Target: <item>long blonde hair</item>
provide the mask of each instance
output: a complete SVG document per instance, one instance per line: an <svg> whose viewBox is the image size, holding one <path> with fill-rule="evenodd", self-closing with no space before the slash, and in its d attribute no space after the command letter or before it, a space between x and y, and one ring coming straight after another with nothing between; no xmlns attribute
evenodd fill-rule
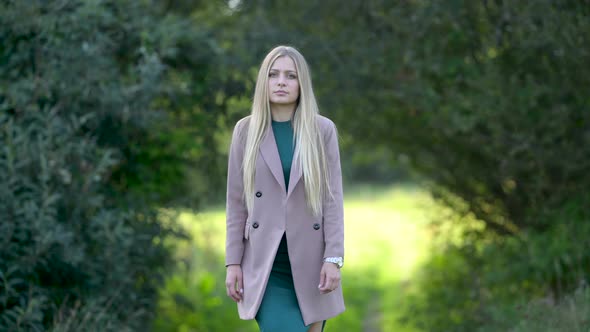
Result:
<svg viewBox="0 0 590 332"><path fill-rule="evenodd" d="M268 80L270 68L276 59L283 56L289 56L295 63L300 90L298 104L293 116L294 139L295 149L293 159L298 161L303 175L307 205L312 213L317 216L322 215L322 203L325 195L332 195L329 183L329 177L324 144L317 120L319 112L315 97L313 92L311 78L307 63L301 53L291 46L278 46L269 52L263 61L259 70L253 101L243 161L243 176L245 201L248 211L252 213L254 201L254 183L257 158L260 144L267 130L271 130L271 113L269 97Z"/></svg>

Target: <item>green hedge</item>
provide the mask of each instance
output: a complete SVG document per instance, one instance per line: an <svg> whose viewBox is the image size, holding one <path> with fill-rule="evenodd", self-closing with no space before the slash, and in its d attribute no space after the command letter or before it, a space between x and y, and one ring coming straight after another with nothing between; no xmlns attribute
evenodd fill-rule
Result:
<svg viewBox="0 0 590 332"><path fill-rule="evenodd" d="M182 163L151 153L158 150L152 131L170 122L164 113L153 109L154 100L160 95L165 66L156 50L145 45L142 36L156 20L151 8L134 1L1 1L0 7L0 240L0 331L134 331L147 329L154 309L161 279L171 263L171 248L161 239L180 236L172 222L164 222L155 207L166 199L172 201L163 185L161 191L144 191L156 182L148 175L165 168L182 171ZM172 186L182 176L157 178ZM135 185L132 179L143 180Z"/></svg>
<svg viewBox="0 0 590 332"><path fill-rule="evenodd" d="M576 325L585 326L587 316L580 315L587 310L588 298L575 296L580 308L570 308L571 297L577 292L588 292L585 287L590 279L590 215L586 208L590 203L590 197L586 195L549 214L543 222L552 225L543 231L531 231L510 237L476 237L472 240L468 232L461 233L460 240L443 239L433 250L433 254L415 279L404 309L407 321L426 331L499 331L518 326L528 332L527 326L539 326L544 321L550 326L560 326L564 327ZM568 315L579 312L580 317L573 320ZM536 317L542 316L544 320L536 321ZM542 305L546 302L552 305Z"/></svg>
<svg viewBox="0 0 590 332"><path fill-rule="evenodd" d="M551 332L574 331L588 331L590 328L590 289L587 285L583 285L571 294L557 300L546 298L536 299L527 304L511 307L511 311L508 315L505 309L500 311L496 317L496 322L490 326L483 327L479 331L484 332L501 331L508 330L516 332L531 332L542 331Z"/></svg>

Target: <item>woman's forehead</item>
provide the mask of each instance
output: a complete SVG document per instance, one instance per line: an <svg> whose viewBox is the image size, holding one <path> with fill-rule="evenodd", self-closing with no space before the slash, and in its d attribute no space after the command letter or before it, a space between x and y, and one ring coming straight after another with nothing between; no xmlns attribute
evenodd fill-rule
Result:
<svg viewBox="0 0 590 332"><path fill-rule="evenodd" d="M284 55L277 58L272 64L270 69L272 70L287 71L296 71L296 67L294 62L292 58L288 56Z"/></svg>

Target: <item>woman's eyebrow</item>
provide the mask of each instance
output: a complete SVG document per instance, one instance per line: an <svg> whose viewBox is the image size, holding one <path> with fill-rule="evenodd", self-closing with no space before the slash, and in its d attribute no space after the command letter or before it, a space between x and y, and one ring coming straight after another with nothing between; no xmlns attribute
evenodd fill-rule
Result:
<svg viewBox="0 0 590 332"><path fill-rule="evenodd" d="M284 72L296 73L296 71L292 70L288 70L288 69L286 70L282 70ZM272 71L276 71L280 72L281 70L279 69L270 69L271 73Z"/></svg>

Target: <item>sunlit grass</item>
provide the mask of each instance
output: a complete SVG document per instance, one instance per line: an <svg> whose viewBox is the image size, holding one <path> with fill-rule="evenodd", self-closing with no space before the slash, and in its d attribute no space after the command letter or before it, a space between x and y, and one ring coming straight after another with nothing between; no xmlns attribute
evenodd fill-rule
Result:
<svg viewBox="0 0 590 332"><path fill-rule="evenodd" d="M428 251L429 237L425 227L428 216L434 206L427 192L412 186L375 187L366 185L345 188L345 267L342 271L343 284L347 306L345 314L331 320L327 326L326 331L338 331L345 327L347 331L390 331L393 327L397 331L416 331L408 327L399 326L395 319L398 314L395 310L403 300L403 283L411 278L413 272L427 256ZM221 208L212 208L196 214L184 212L179 217L180 224L186 228L192 237L192 244L179 246L179 259L193 257L195 252L207 248L208 255L217 257L220 271L224 270L223 263L225 240L225 211ZM223 280L219 280L218 287L223 288Z"/></svg>
<svg viewBox="0 0 590 332"><path fill-rule="evenodd" d="M404 279L408 278L426 254L428 238L424 228L427 215L421 212L423 208L429 201L428 194L411 187L394 187L383 190L373 190L369 187L355 187L345 201L345 245L347 266L352 270L377 265L384 278Z"/></svg>

